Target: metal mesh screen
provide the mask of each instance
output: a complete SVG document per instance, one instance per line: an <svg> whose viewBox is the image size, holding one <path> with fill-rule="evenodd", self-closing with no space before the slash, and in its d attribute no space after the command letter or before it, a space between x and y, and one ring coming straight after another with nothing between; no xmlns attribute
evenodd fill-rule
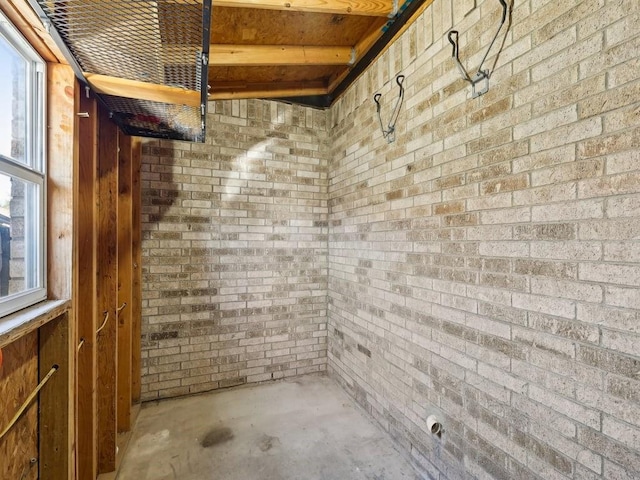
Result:
<svg viewBox="0 0 640 480"><path fill-rule="evenodd" d="M112 118L122 129L128 135L199 142L204 142L204 127L201 123L200 109L196 107L186 106L106 95L99 96L112 114Z"/></svg>
<svg viewBox="0 0 640 480"><path fill-rule="evenodd" d="M202 62L203 38L208 39L209 8L203 8L203 0L63 0L36 0L81 68L85 72L199 91L206 90L206 67ZM201 108L178 106L149 101L100 95L113 114L113 118L125 128L124 120L130 128L137 125L150 136L183 139L202 139L204 113ZM139 121L145 117L156 118L152 123Z"/></svg>

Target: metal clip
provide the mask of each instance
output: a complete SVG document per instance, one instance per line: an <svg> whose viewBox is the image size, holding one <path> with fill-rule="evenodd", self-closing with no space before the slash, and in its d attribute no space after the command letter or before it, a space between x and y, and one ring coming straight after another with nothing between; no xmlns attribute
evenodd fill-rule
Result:
<svg viewBox="0 0 640 480"><path fill-rule="evenodd" d="M355 48L351 48L351 50L350 59L348 64L351 65L355 65L355 64L357 60L357 53Z"/></svg>
<svg viewBox="0 0 640 480"><path fill-rule="evenodd" d="M45 30L48 34L51 34L52 23L50 19L47 17L41 17L40 19Z"/></svg>
<svg viewBox="0 0 640 480"><path fill-rule="evenodd" d="M404 75L398 75L396 78L396 82L399 87L399 95L395 105L392 111L391 117L386 129L385 130L381 115L381 107L380 100L382 96L380 93L374 95L373 99L376 104L376 110L380 124L380 127L384 137L389 144L395 141L395 126L398 119L404 96L404 88L403 84L405 77Z"/></svg>
<svg viewBox="0 0 640 480"><path fill-rule="evenodd" d="M459 45L458 41L459 33L456 29L448 32L448 39L453 48L452 56L464 80L472 84L472 97L475 98L488 92L489 88L489 79L491 74L488 70L484 70L483 66L491 50L497 39L502 28L506 21L508 10L508 6L505 0L499 0L503 8L501 20L500 24L476 72L471 77L462 64L459 58Z"/></svg>
<svg viewBox="0 0 640 480"><path fill-rule="evenodd" d="M387 16L389 18L393 18L398 14L399 8L399 1L397 0L393 0L392 4L392 8L390 12Z"/></svg>

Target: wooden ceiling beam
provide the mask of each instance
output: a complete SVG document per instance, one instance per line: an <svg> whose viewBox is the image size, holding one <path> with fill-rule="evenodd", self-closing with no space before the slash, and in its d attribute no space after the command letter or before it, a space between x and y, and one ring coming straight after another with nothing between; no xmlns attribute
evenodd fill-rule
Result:
<svg viewBox="0 0 640 480"><path fill-rule="evenodd" d="M286 97L323 95L327 94L327 87L325 83L321 81L315 81L313 82L283 82L274 84L266 83L245 83L231 82L215 83L212 87L209 96L209 100L247 99L248 98L282 98Z"/></svg>
<svg viewBox="0 0 640 480"><path fill-rule="evenodd" d="M201 100L200 93L196 91L138 81L88 73L84 73L85 77L94 91L100 94L110 95L172 104L193 106L197 107L200 106Z"/></svg>
<svg viewBox="0 0 640 480"><path fill-rule="evenodd" d="M378 16L386 17L391 15L393 11L393 2L390 0L215 0L214 7L232 7L289 11L336 14L347 15Z"/></svg>
<svg viewBox="0 0 640 480"><path fill-rule="evenodd" d="M198 107L200 103L200 96L199 92L172 87L95 74L84 73L91 87L96 93L179 105L186 105ZM327 94L327 85L321 81L306 82L256 83L243 83L233 82L215 83L211 88L208 100L260 98L279 98L295 96L310 96Z"/></svg>
<svg viewBox="0 0 640 480"><path fill-rule="evenodd" d="M332 46L326 47L322 46L268 45L215 45L210 45L209 60L209 66L289 66L302 65L306 66L315 65L351 65L354 60L354 53L352 48L347 46Z"/></svg>

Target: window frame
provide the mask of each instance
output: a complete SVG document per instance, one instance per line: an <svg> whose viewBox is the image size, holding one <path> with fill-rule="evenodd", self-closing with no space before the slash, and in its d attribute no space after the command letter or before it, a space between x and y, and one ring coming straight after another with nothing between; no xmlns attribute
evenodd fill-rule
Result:
<svg viewBox="0 0 640 480"><path fill-rule="evenodd" d="M30 206L36 217L30 225L25 224L25 233L28 228L33 228L32 236L34 240L29 244L25 244L25 267L36 268L36 282L38 286L0 298L0 319L10 314L47 299L47 276L46 272L47 258L47 227L46 223L47 211L46 134L46 63L7 17L0 10L0 37L19 55L27 62L26 83L25 132L25 163L0 154L0 173L37 186L39 195L35 204ZM25 194L25 203L30 201Z"/></svg>

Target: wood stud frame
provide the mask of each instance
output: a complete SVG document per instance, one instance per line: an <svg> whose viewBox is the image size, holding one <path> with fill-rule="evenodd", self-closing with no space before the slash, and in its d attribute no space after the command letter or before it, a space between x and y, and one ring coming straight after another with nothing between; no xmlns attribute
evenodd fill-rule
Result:
<svg viewBox="0 0 640 480"><path fill-rule="evenodd" d="M96 478L101 473L113 472L117 464L116 447L118 432L129 431L135 419L134 403L140 400L140 315L141 311L140 240L140 202L140 141L123 135L99 108L95 98L86 98L70 67L55 63L48 63L48 140L47 287L50 300L15 315L29 320L0 336L0 345L10 355L0 373L0 392L4 392L1 419L14 414L15 408L55 364L56 372L40 390L37 404L30 407L0 444L0 451L11 451L7 474L16 478L23 474L25 465L33 464L26 478L49 480ZM96 333L104 309L109 310L111 319L100 333ZM125 301L128 309L117 309Z"/></svg>

